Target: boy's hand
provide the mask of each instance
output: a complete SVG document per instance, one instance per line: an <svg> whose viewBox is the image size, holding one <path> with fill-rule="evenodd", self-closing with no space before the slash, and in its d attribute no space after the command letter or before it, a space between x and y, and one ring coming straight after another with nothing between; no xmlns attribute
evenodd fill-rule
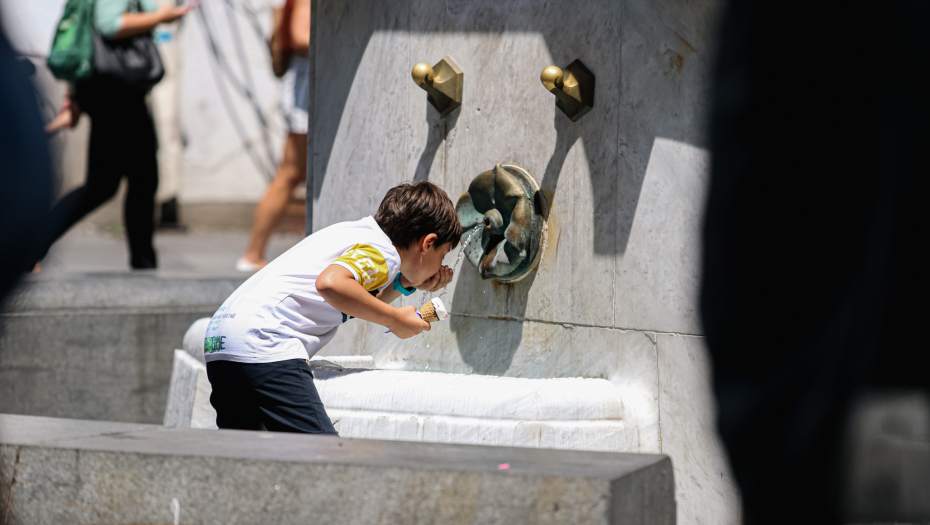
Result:
<svg viewBox="0 0 930 525"><path fill-rule="evenodd" d="M396 309L395 320L388 328L400 339L407 339L415 336L424 331L430 331L430 324L418 315L416 307L412 306L401 307Z"/></svg>
<svg viewBox="0 0 930 525"><path fill-rule="evenodd" d="M436 292L447 286L452 279L453 275L453 270L447 266L442 266L438 272L415 288L419 290L429 292Z"/></svg>

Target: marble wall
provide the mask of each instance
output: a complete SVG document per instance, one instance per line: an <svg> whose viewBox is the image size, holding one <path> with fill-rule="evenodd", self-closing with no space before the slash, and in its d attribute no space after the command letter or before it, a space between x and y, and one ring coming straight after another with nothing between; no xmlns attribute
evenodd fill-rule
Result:
<svg viewBox="0 0 930 525"><path fill-rule="evenodd" d="M314 75L308 187L310 231L374 213L386 190L403 181L427 179L441 185L455 201L475 176L501 162L519 165L535 176L551 203L548 244L537 273L511 286L483 280L466 261L443 297L454 316L426 336L403 342L364 322L349 322L322 353L330 355L373 355L379 368L528 377L581 377L609 379L622 392L627 411L653 415L632 450L668 452L675 464L680 523L737 523L739 501L714 429L714 407L709 384L709 366L697 310L701 217L709 164L706 142L708 75L717 0L530 1L526 0L362 0L351 2L319 0L314 3ZM597 80L594 110L574 124L555 108L555 99L538 81L543 68L552 64L564 67L577 57L593 71ZM448 54L464 72L464 101L460 108L442 120L409 76L416 62L435 63ZM419 293L405 300L417 305L425 299Z"/></svg>
<svg viewBox="0 0 930 525"><path fill-rule="evenodd" d="M177 127L183 145L177 195L180 203L186 205L244 203L257 203L274 174L286 132L285 125L278 109L278 80L273 76L266 40L272 31L271 8L284 0L234 0L224 2L206 1L184 18L177 32Z"/></svg>

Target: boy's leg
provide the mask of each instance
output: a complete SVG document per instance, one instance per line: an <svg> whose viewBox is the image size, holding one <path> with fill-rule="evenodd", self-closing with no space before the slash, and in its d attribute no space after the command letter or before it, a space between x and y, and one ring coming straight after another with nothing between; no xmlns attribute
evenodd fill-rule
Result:
<svg viewBox="0 0 930 525"><path fill-rule="evenodd" d="M293 359L279 362L248 365L242 370L249 375L249 381L262 423L267 430L274 431L338 435L326 413L317 391L313 383L312 373L307 361L303 359Z"/></svg>
<svg viewBox="0 0 930 525"><path fill-rule="evenodd" d="M261 417L250 390L246 375L241 373L243 367L256 366L228 361L221 360L206 363L208 378L212 386L210 401L217 413L216 424L220 429L262 430Z"/></svg>

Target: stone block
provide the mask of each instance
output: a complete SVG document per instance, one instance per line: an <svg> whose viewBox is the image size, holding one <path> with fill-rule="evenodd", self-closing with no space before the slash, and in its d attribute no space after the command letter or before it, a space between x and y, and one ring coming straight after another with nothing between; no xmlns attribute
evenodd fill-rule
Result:
<svg viewBox="0 0 930 525"><path fill-rule="evenodd" d="M12 413L117 421L159 423L163 421L175 349L191 323L205 316L210 316L243 279L199 279L165 278L148 275L96 275L57 279L28 279L15 293L0 314L0 410Z"/></svg>
<svg viewBox="0 0 930 525"><path fill-rule="evenodd" d="M0 310L4 314L23 314L40 311L50 313L57 313L63 310L124 309L152 308L162 310L179 309L184 310L221 304L246 278L181 278L161 277L151 274L115 274L73 275L57 275L51 279L36 277L24 279Z"/></svg>
<svg viewBox="0 0 930 525"><path fill-rule="evenodd" d="M78 434L67 427L89 423L5 415L0 416L0 457L13 459L12 515L22 523L47 524L195 523L200 524L291 523L472 524L603 524L672 525L675 521L674 482L669 458L659 455L566 451L384 441L276 433L174 429L128 425L70 439L53 439L54 433Z"/></svg>
<svg viewBox="0 0 930 525"><path fill-rule="evenodd" d="M169 427L190 427L198 374L199 370L203 365L182 350L175 350L171 377L169 386L168 395L163 424Z"/></svg>
<svg viewBox="0 0 930 525"><path fill-rule="evenodd" d="M216 413L209 400L212 389L206 371L205 365L193 358L183 350L175 350L173 367L167 403L165 411L164 426L170 427L193 428L216 428Z"/></svg>

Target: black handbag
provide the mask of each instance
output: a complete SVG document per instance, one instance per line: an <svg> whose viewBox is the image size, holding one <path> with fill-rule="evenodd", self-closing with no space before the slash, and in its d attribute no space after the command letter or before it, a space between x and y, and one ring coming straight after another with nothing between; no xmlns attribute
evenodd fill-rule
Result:
<svg viewBox="0 0 930 525"><path fill-rule="evenodd" d="M114 40L105 39L95 30L94 35L94 75L103 78L112 79L126 85L146 91L150 89L162 79L165 72L159 52L151 34L145 33L124 39ZM138 11L142 13L141 2L137 1Z"/></svg>

